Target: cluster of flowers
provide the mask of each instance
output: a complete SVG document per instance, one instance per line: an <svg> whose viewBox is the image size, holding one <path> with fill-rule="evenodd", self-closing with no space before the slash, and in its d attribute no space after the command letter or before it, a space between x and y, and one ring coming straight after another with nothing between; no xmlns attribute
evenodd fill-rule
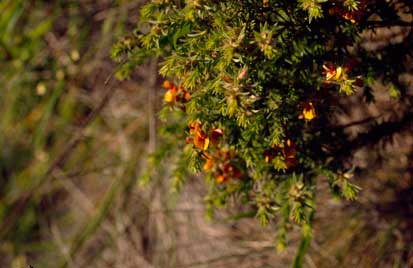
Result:
<svg viewBox="0 0 413 268"><path fill-rule="evenodd" d="M223 136L223 131L219 128L215 128L210 131L209 135L202 129L202 125L200 121L195 121L191 123L190 123L188 127L189 127L189 132L191 136L191 137L187 138L187 143L193 143L195 147L203 151L207 150L210 144L214 146L218 145L218 144Z"/></svg>
<svg viewBox="0 0 413 268"><path fill-rule="evenodd" d="M206 161L204 165L204 170L212 173L217 183L221 183L226 182L231 179L237 179L241 178L242 174L240 170L236 166L234 163L235 158L235 154L226 148L221 148L223 149L216 150L214 155L207 153L204 154L203 157Z"/></svg>
<svg viewBox="0 0 413 268"><path fill-rule="evenodd" d="M287 169L295 166L297 163L295 146L291 139L287 139L283 147L276 146L272 146L272 148L265 151L264 154L264 158L267 163L270 163L278 155L283 155ZM332 63L326 63L323 67L324 71L322 73L325 79L324 82L324 86L327 87L331 86L335 82L339 82L347 80L347 72L349 72L351 67L356 63L353 62L349 62L342 66L336 66ZM299 114L299 119L303 119L306 121L311 121L317 117L316 109L312 101L308 102L304 102L300 104L302 111L300 115ZM356 84L360 85L361 81L360 79L356 79Z"/></svg>
<svg viewBox="0 0 413 268"><path fill-rule="evenodd" d="M191 96L191 94L187 91L186 91L182 85L177 86L173 83L167 80L165 80L162 85L163 88L167 90L167 91L164 96L164 102L171 105L175 105L175 103L180 103L182 104L190 100Z"/></svg>
<svg viewBox="0 0 413 268"><path fill-rule="evenodd" d="M241 172L233 163L235 158L235 154L227 149L216 148L224 134L222 129L218 128L212 129L208 134L202 129L202 125L200 121L195 121L188 125L190 137L185 142L194 144L194 147L200 150L205 161L204 170L213 173L215 178L218 183L226 182L231 178L239 178L242 176ZM297 152L294 144L291 139L287 139L282 147L274 145L269 149L264 152L264 161L270 163L278 156L283 156L286 169L292 168L297 165ZM343 66L336 66L332 63L326 63L323 67L324 84L327 88L335 82L339 82L347 80L347 73L354 63L349 62ZM176 87L172 82L165 80L162 86L167 90L164 96L165 103L173 105L177 103L185 104L192 96L181 86ZM300 103L302 111L298 118L307 121L313 121L317 116L316 109L312 101ZM211 154L209 148L214 147L215 152Z"/></svg>
<svg viewBox="0 0 413 268"><path fill-rule="evenodd" d="M284 158L284 162L287 169L291 168L297 165L298 161L297 160L297 153L295 145L291 140L292 139L287 139L285 142L283 147L278 146L274 145L269 149L264 152L264 158L265 162L270 163L279 155L282 155Z"/></svg>
<svg viewBox="0 0 413 268"><path fill-rule="evenodd" d="M186 143L193 143L194 147L200 150L202 157L205 161L204 170L212 173L217 183L221 183L226 182L230 179L237 179L241 177L241 171L234 164L236 158L234 153L229 151L227 148L217 148L224 134L222 128L213 128L208 134L202 129L202 125L200 121L195 121L188 125L190 137L187 138Z"/></svg>
<svg viewBox="0 0 413 268"><path fill-rule="evenodd" d="M336 67L334 64L330 63L327 63L323 65L323 68L324 70L322 74L325 76L325 84L329 84L333 81L338 81L345 78L345 73L348 69L348 67L344 68L340 66Z"/></svg>
<svg viewBox="0 0 413 268"><path fill-rule="evenodd" d="M352 68L356 66L359 63L355 60L350 59L342 66L335 66L333 63L329 62L323 65L323 69L324 69L322 73L325 77L323 84L324 88L328 88L335 84L343 84L350 83L355 86L360 87L364 86L363 85L363 81L361 77L357 77L354 79L349 79L348 74Z"/></svg>
<svg viewBox="0 0 413 268"><path fill-rule="evenodd" d="M336 5L328 10L330 15L340 17L344 19L349 21L354 24L358 23L360 21L363 14L363 10L365 9L366 5L366 0L360 0L357 9L352 11L348 10L347 8L342 5Z"/></svg>
<svg viewBox="0 0 413 268"><path fill-rule="evenodd" d="M327 87L331 86L334 82L338 82L342 81L347 80L347 73L350 69L354 63L350 62L342 66L336 66L332 63L327 63L322 66L324 70L322 73L325 79L324 82L324 86ZM299 119L303 119L307 121L310 121L316 118L317 114L313 103L311 102L305 102L301 103L302 111L303 112L299 115Z"/></svg>

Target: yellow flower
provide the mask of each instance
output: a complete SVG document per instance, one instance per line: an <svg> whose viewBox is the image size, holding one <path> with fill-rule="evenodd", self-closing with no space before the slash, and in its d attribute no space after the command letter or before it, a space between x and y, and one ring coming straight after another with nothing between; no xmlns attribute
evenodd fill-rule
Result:
<svg viewBox="0 0 413 268"><path fill-rule="evenodd" d="M335 77L334 75L333 80L337 81L338 80L341 78L343 72L342 67L337 67Z"/></svg>
<svg viewBox="0 0 413 268"><path fill-rule="evenodd" d="M343 16L344 19L348 20L352 23L355 24L356 22L355 18L353 14L349 12L346 12Z"/></svg>
<svg viewBox="0 0 413 268"><path fill-rule="evenodd" d="M302 114L304 119L308 121L309 121L313 120L316 116L316 112L314 107L312 103L313 102L311 102L304 104L304 108Z"/></svg>
<svg viewBox="0 0 413 268"><path fill-rule="evenodd" d="M164 101L167 103L174 103L176 100L176 91L174 90L169 90L165 93L164 97Z"/></svg>
<svg viewBox="0 0 413 268"><path fill-rule="evenodd" d="M326 74L325 75L327 81L332 81L330 80L336 81L342 78L343 72L343 68L341 67L336 67L338 68L331 67L324 65L323 64L323 69L326 71L322 73Z"/></svg>

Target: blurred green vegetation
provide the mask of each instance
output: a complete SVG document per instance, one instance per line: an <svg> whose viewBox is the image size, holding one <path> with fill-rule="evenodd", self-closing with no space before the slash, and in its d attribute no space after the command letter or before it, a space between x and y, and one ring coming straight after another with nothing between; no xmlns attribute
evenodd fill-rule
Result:
<svg viewBox="0 0 413 268"><path fill-rule="evenodd" d="M136 11L140 1L45 1L1 0L0 8L0 146L0 266L27 267L25 257L38 255L46 251L53 253L57 246L43 237L43 226L50 223L50 218L59 217L65 218L71 214L66 212L65 192L56 174L83 174L97 170L101 172L108 166L116 166L122 170L124 177L135 173L136 155L122 156L122 151L114 149L108 136L128 126L126 122L107 122L101 117L94 114L105 96L115 90L113 83L105 84L115 67L108 58L110 46L124 34L130 20L132 11ZM102 175L99 184L93 187L111 186L98 190L104 193L97 214L76 237L69 254L73 254L100 222L122 180L117 181L110 174ZM69 234L77 229L68 227L74 224L86 224L87 220L73 223L73 219L67 219L65 233ZM138 137L134 131L137 143L146 140L146 132ZM47 257L39 261L39 267L46 267Z"/></svg>

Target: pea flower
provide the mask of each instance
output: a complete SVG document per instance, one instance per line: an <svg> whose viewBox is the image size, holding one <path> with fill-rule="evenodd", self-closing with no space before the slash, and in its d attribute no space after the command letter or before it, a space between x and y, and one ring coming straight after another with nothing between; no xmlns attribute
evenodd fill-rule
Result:
<svg viewBox="0 0 413 268"><path fill-rule="evenodd" d="M303 104L303 108L302 115L299 117L305 119L306 121L310 121L314 119L316 116L316 112L314 106L312 102L308 102Z"/></svg>

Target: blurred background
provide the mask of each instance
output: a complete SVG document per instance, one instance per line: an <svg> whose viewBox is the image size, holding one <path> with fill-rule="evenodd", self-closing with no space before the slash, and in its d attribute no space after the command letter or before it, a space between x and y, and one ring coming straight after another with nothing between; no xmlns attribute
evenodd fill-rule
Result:
<svg viewBox="0 0 413 268"><path fill-rule="evenodd" d="M120 81L113 77L117 64L110 59L110 50L114 43L130 33L136 26L142 0L43 0L0 0L0 268L89 267L123 267L289 267L300 234L293 225L288 248L279 254L275 249L276 231L274 226L263 227L235 202L216 214L213 220L206 220L203 197L206 190L201 175L190 177L180 194L170 192L170 178L173 167L166 164L155 170L150 183L142 188L139 181L148 163L148 155L164 144L172 142L158 136L158 129L163 123L158 120L158 113L162 105L161 77L157 75L158 60L146 61L128 80ZM354 162L360 169L354 181L364 189L355 203L333 200L327 188L319 187L314 235L310 250L305 259L305 267L413 267L413 125L411 124L386 141L361 150L354 156ZM370 105L363 104L362 97L357 95L345 101L339 122L347 125L350 133L363 131L362 125L350 123L370 116L397 117L397 103L385 94L384 86L377 82L372 92L378 102ZM366 34L365 44L374 51L376 43L413 42L411 27L400 27ZM168 154L165 161L174 157Z"/></svg>

